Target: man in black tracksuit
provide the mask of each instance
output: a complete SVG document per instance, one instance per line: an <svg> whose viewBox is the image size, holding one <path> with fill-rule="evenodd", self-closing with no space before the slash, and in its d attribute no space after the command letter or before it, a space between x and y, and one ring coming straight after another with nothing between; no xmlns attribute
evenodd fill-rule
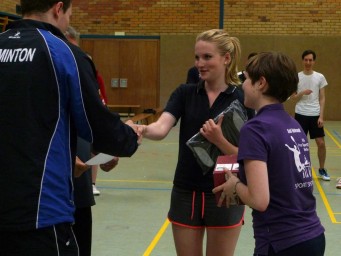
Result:
<svg viewBox="0 0 341 256"><path fill-rule="evenodd" d="M24 19L12 23L8 30L0 35L0 186L3 190L0 194L0 247L1 255L33 255L37 256L62 255L78 255L78 250L71 225L74 221L73 185L72 181L75 156L77 135L92 144L95 151L118 156L131 156L136 150L139 137L131 127L121 122L118 114L113 114L102 104L96 89L96 75L94 65L87 55L77 47L67 42L63 34L68 25L72 10L71 0L20 0Z"/></svg>

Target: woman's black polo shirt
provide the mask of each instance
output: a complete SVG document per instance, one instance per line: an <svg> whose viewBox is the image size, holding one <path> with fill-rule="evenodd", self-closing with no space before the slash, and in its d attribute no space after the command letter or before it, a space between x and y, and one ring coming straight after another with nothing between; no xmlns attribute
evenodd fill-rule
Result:
<svg viewBox="0 0 341 256"><path fill-rule="evenodd" d="M205 122L209 119L213 119L224 110L237 98L242 104L244 100L242 89L231 84L224 92L221 92L210 109L208 96L204 87L204 81L202 81L198 84L182 84L171 94L164 111L173 115L180 124L179 144L178 161L175 173L174 181L174 185L184 189L209 192L213 189L213 172L211 171L205 175L203 175L202 171L195 158L192 152L186 144L187 140L197 133Z"/></svg>

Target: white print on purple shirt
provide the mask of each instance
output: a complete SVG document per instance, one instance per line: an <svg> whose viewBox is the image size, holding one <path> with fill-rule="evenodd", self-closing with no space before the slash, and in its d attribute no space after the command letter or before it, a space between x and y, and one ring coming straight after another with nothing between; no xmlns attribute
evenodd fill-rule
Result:
<svg viewBox="0 0 341 256"><path fill-rule="evenodd" d="M309 182L300 183L296 183L295 185L295 189L302 188L308 188L313 186L313 181L309 181Z"/></svg>
<svg viewBox="0 0 341 256"><path fill-rule="evenodd" d="M306 178L311 177L311 167L310 163L307 159L305 155L304 156L304 162L302 162L300 158L301 152L300 148L303 148L303 151L307 151L309 150L309 146L308 143L304 143L305 142L304 139L302 144L297 144L295 140L292 136L290 136L292 141L294 142L293 148L286 144L285 145L289 150L293 152L294 156L295 164L297 168L298 172L302 172L303 178Z"/></svg>

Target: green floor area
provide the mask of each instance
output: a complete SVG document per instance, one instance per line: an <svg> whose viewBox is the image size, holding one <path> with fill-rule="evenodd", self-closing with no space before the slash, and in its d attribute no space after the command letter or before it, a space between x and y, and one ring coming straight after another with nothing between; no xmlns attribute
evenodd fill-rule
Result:
<svg viewBox="0 0 341 256"><path fill-rule="evenodd" d="M117 167L109 173L98 172L97 185L101 192L100 196L96 197L96 204L93 208L93 247L92 251L94 256L111 256L115 255L130 256L139 256L143 255L164 256L176 255L172 236L171 227L166 219L170 199L170 195L178 151L178 127L174 127L167 138L161 141L144 140L135 155L130 158L121 158ZM326 130L327 159L326 166L331 177L331 181L324 181L317 178L316 173L318 169L317 152L315 141L310 141L311 156L314 176L314 193L317 200L318 213L326 230L326 256L335 256L340 254L341 234L341 189L335 189L336 178L341 176L341 122L327 122L325 126ZM237 246L235 256L249 256L253 254L254 241L252 228L251 211L248 207L245 214L245 222Z"/></svg>

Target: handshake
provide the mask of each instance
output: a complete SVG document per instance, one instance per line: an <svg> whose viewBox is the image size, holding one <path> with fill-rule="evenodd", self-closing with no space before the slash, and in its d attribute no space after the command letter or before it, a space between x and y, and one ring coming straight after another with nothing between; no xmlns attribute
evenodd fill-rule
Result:
<svg viewBox="0 0 341 256"><path fill-rule="evenodd" d="M142 138L146 130L146 125L140 125L136 124L131 120L124 122L131 127L134 130L138 137L137 143L140 145L142 141ZM74 176L74 177L78 178L79 177L86 171L90 168L90 166L86 164L77 157L76 158ZM100 165L100 167L103 171L108 172L115 168L118 163L119 159L116 155L113 159L106 163Z"/></svg>
<svg viewBox="0 0 341 256"><path fill-rule="evenodd" d="M128 120L124 123L128 125L134 130L138 137L138 140L137 141L139 146L142 142L142 140L144 133L145 135L146 127L148 126L144 125L141 125L135 124L132 120Z"/></svg>

